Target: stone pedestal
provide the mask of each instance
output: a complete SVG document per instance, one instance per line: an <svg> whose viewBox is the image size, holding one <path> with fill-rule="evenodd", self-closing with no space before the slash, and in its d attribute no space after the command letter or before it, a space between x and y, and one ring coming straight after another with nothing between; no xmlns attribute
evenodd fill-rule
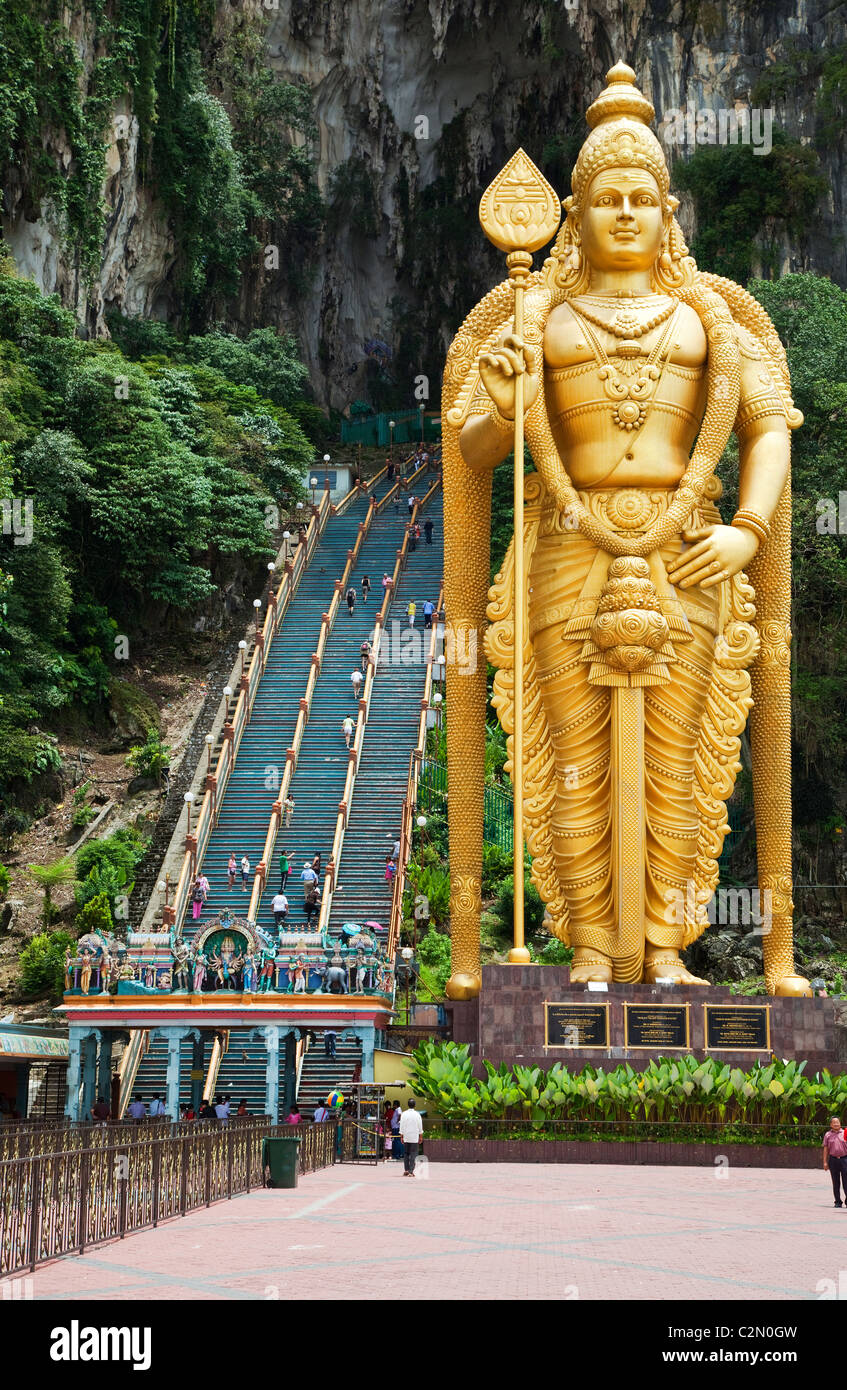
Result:
<svg viewBox="0 0 847 1390"><path fill-rule="evenodd" d="M566 966L514 966L505 964L484 966L482 992L477 1000L448 1003L446 1008L452 1019L454 1041L470 1044L481 1075L483 1058L494 1065L537 1065L549 1070L557 1060L573 1071L588 1065L611 1068L628 1061L636 1071L656 1055L674 1056L674 1050L662 1040L648 1047L632 1046L632 1009L628 1046L624 1004L636 1006L641 1020L649 1016L644 1006L687 1005L689 1047L679 1048L679 1055L712 1056L747 1070L760 1060L766 1063L773 1054L780 1059L806 1061L809 1076L827 1067L831 1072L847 1072L847 1009L841 1001L824 998L783 998L734 996L724 987L609 984L606 991L590 990L587 985L572 983ZM579 1016L579 1010L568 1006L608 1004L608 1046L583 1047L577 1044L550 1046L552 1036L563 1036L561 1029L544 1032L547 1003L567 1006L558 1012L560 1020ZM762 1023L766 1009L769 1047L720 1048L706 1045L706 1005L723 1010L754 1006L758 1013L738 1016L740 1021ZM733 1035L729 1029L724 1040L728 1042Z"/></svg>

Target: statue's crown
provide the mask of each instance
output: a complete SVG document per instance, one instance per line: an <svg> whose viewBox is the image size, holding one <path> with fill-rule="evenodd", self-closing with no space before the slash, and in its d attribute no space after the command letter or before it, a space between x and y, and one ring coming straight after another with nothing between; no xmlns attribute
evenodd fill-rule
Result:
<svg viewBox="0 0 847 1390"><path fill-rule="evenodd" d="M572 175L573 198L565 201L566 209L581 204L591 178L603 169L633 165L647 170L655 177L664 201L668 199L669 179L666 161L660 144L649 125L655 119L655 110L652 104L635 85L635 73L626 63L618 62L607 73L607 85L588 109L586 118L591 130L578 156Z"/></svg>
<svg viewBox="0 0 847 1390"><path fill-rule="evenodd" d="M655 119L655 110L652 104L635 85L635 71L620 60L606 74L607 86L587 110L586 119L591 129L616 117L629 116L640 120L647 126Z"/></svg>

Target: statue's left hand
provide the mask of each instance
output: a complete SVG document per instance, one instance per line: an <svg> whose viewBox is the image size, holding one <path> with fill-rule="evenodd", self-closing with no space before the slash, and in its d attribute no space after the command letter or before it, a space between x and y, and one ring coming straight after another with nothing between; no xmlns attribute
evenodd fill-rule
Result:
<svg viewBox="0 0 847 1390"><path fill-rule="evenodd" d="M683 538L690 545L668 568L668 576L672 583L682 588L689 588L697 585L703 588L710 587L738 573L750 562L758 548L758 539L752 532L742 528L723 525L708 525L683 532Z"/></svg>

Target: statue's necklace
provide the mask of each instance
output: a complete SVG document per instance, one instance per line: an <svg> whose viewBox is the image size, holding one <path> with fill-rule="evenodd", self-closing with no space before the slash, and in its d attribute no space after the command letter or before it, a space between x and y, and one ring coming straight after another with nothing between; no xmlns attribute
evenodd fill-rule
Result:
<svg viewBox="0 0 847 1390"><path fill-rule="evenodd" d="M628 306L618 308L612 320L608 321L601 318L580 307L577 311L584 319L623 341L622 346L628 349L633 340L641 337L668 319L677 307L673 300L670 305L662 309L647 319L642 321L633 308ZM622 355L631 355L626 350Z"/></svg>
<svg viewBox="0 0 847 1390"><path fill-rule="evenodd" d="M640 429L646 418L664 363L660 364L660 358L669 351L670 332L673 325L672 315L678 304L674 301L669 312L663 312L662 318L671 320L642 366L636 368L638 375L627 381L622 380L621 376L610 361L602 345L587 321L588 316L569 303L569 308L585 332L600 368L598 374L607 397L613 403L612 416L617 428L629 431ZM627 343L621 342L617 351L626 356L622 351ZM632 344L637 354L642 355L637 342Z"/></svg>

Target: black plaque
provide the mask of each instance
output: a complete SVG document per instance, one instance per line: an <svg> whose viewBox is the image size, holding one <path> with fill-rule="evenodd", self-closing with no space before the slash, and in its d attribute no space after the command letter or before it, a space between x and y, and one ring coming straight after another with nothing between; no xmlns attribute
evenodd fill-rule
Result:
<svg viewBox="0 0 847 1390"><path fill-rule="evenodd" d="M689 1050L688 1004L682 1003L636 1004L624 1003L625 1046L631 1048L643 1048L660 1052L664 1050Z"/></svg>
<svg viewBox="0 0 847 1390"><path fill-rule="evenodd" d="M705 1015L705 1043L707 1051L770 1051L769 1020L769 1005L714 1005L708 1004L703 1006Z"/></svg>
<svg viewBox="0 0 847 1390"><path fill-rule="evenodd" d="M609 1048L609 1003L588 1004L578 1003L554 1003L545 1001L545 1047L568 1047L580 1049L589 1048Z"/></svg>

